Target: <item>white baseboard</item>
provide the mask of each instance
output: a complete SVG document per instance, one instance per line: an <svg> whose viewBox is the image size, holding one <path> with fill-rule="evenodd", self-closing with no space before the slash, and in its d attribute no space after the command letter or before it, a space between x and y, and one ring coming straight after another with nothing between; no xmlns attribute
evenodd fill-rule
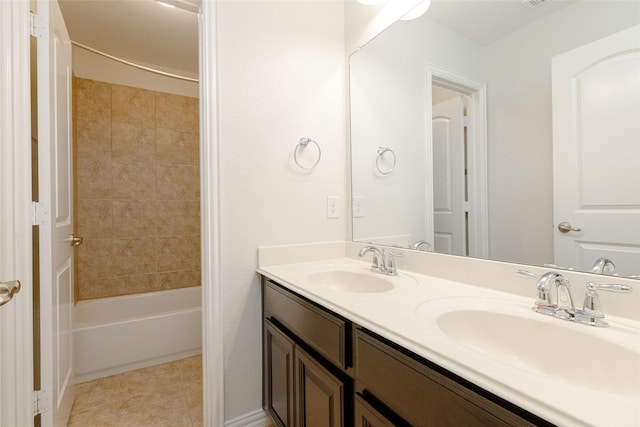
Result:
<svg viewBox="0 0 640 427"><path fill-rule="evenodd" d="M271 425L272 421L270 417L261 409L254 411L225 422L225 427L266 427Z"/></svg>

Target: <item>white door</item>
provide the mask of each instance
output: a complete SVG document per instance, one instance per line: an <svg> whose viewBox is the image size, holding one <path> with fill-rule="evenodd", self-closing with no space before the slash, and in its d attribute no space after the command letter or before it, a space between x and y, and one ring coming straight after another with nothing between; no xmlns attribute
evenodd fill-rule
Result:
<svg viewBox="0 0 640 427"><path fill-rule="evenodd" d="M466 255L465 199L464 158L464 108L462 95L459 95L433 105L432 131L433 135L433 194L434 216L434 251L441 253L460 255Z"/></svg>
<svg viewBox="0 0 640 427"><path fill-rule="evenodd" d="M607 257L615 263L617 273L625 275L640 275L640 25L554 57L552 62L553 80L554 211L555 264L588 271L599 257ZM575 231L561 232L557 227L565 221Z"/></svg>
<svg viewBox="0 0 640 427"><path fill-rule="evenodd" d="M45 217L40 226L40 288L41 378L42 388L49 396L49 410L42 414L43 426L66 426L73 402L74 384L72 317L74 302L74 261L71 240L73 232L72 153L72 102L71 45L57 1L38 0L37 7L40 22L48 22L47 28L37 42L38 74L38 99L39 195L46 212Z"/></svg>
<svg viewBox="0 0 640 427"><path fill-rule="evenodd" d="M33 424L33 376L31 266L31 155L30 144L29 79L24 77L29 75L29 3L22 1L0 1L0 92L0 281L6 282L21 281L21 290L9 300L6 292L13 283L7 284L0 294L0 301L6 301L0 308L0 426L28 426Z"/></svg>

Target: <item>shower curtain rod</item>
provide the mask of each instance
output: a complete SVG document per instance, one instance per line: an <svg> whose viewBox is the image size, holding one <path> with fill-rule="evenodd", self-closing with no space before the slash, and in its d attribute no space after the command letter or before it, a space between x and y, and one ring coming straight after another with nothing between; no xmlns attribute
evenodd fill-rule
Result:
<svg viewBox="0 0 640 427"><path fill-rule="evenodd" d="M75 46L121 63L126 65L146 71L161 75L168 77L190 82L199 83L199 79L195 78L188 77L159 70L134 63L111 55L90 47L74 41L71 41L71 44Z"/></svg>

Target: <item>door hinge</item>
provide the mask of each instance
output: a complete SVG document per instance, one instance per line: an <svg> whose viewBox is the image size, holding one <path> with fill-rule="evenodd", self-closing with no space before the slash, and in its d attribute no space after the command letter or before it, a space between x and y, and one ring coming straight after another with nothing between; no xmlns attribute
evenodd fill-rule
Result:
<svg viewBox="0 0 640 427"><path fill-rule="evenodd" d="M49 212L48 207L44 203L32 201L32 225L43 225L47 223Z"/></svg>
<svg viewBox="0 0 640 427"><path fill-rule="evenodd" d="M470 205L469 201L465 201L464 204L464 212L470 212Z"/></svg>
<svg viewBox="0 0 640 427"><path fill-rule="evenodd" d="M463 119L463 125L464 127L468 127L469 125L469 116L464 116Z"/></svg>
<svg viewBox="0 0 640 427"><path fill-rule="evenodd" d="M47 25L47 21L40 15L34 12L30 12L30 35L37 38L42 38L46 36L48 31Z"/></svg>
<svg viewBox="0 0 640 427"><path fill-rule="evenodd" d="M49 393L45 390L34 390L34 416L50 411L50 404Z"/></svg>

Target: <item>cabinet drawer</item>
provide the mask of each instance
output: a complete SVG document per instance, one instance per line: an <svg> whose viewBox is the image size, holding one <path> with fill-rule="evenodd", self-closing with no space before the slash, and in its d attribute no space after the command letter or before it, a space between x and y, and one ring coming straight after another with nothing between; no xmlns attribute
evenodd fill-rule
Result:
<svg viewBox="0 0 640 427"><path fill-rule="evenodd" d="M412 425L417 426L437 425L442 426L534 426L531 423L483 396L478 394L411 357L399 351L365 332L359 329L356 333L356 355L355 364L358 387L384 404L387 408Z"/></svg>
<svg viewBox="0 0 640 427"><path fill-rule="evenodd" d="M263 279L263 288L264 314L265 318L274 320L294 334L298 338L337 366L346 369L350 363L347 353L347 347L348 321L337 316L313 304L277 285L267 279Z"/></svg>

